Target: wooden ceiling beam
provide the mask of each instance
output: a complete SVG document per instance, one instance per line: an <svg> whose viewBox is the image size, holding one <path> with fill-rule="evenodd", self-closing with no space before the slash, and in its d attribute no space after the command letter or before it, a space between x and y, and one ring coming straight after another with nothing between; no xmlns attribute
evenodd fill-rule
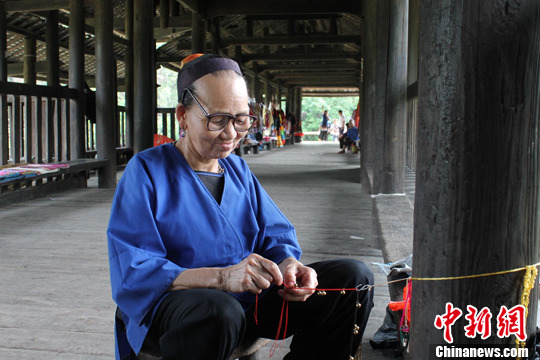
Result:
<svg viewBox="0 0 540 360"><path fill-rule="evenodd" d="M183 16L170 16L168 22L168 29L175 29L191 28L192 18L189 16L181 15ZM116 30L125 30L125 22L124 18L114 18L113 28ZM160 20L159 16L153 19L153 25L155 29L161 27ZM89 25L94 26L95 21L94 18L87 18L85 22Z"/></svg>
<svg viewBox="0 0 540 360"><path fill-rule="evenodd" d="M354 0L342 0L338 1L318 0L293 0L254 1L236 0L225 1L221 0L208 0L205 4L207 18L226 15L283 15L308 14L325 14L348 13L361 14L362 1ZM182 3L188 0L177 0Z"/></svg>
<svg viewBox="0 0 540 360"><path fill-rule="evenodd" d="M249 15L246 16L246 20L257 21L271 21L269 20L277 21L281 20L285 21L292 17L296 20L324 20L329 19L337 14L307 14L297 14L293 15L285 14L271 14Z"/></svg>
<svg viewBox="0 0 540 360"><path fill-rule="evenodd" d="M343 35L341 36L329 35L323 34L325 35L299 35L295 36L281 35L275 35L264 37L247 37L225 38L221 39L224 46L261 45L314 45L337 44L344 44L346 43L359 44L360 40L360 35Z"/></svg>
<svg viewBox="0 0 540 360"><path fill-rule="evenodd" d="M304 52L300 53L284 53L262 54L247 54L242 56L243 62L256 61L314 61L337 60L349 60L360 61L361 56L359 52L339 52L309 53Z"/></svg>
<svg viewBox="0 0 540 360"><path fill-rule="evenodd" d="M335 79L329 78L319 79L315 78L307 79L286 79L282 81L282 84L287 85L310 87L358 87L360 84L360 79L351 77L347 79L341 78Z"/></svg>
<svg viewBox="0 0 540 360"><path fill-rule="evenodd" d="M337 90L338 91L319 91L315 92L309 91L304 91L304 89L302 89L302 97L358 97L359 95L359 89L357 88L353 91L349 91L349 88L345 88L341 91Z"/></svg>
<svg viewBox="0 0 540 360"><path fill-rule="evenodd" d="M27 12L44 11L65 9L69 9L70 5L68 0L21 0L17 1L4 1L6 12ZM85 7L93 4L93 0L84 0Z"/></svg>
<svg viewBox="0 0 540 360"><path fill-rule="evenodd" d="M261 72L264 71L271 73L276 72L299 72L322 71L345 71L360 70L360 64L346 63L334 63L330 63L320 64L314 64L310 63L306 64L261 64L259 68Z"/></svg>
<svg viewBox="0 0 540 360"><path fill-rule="evenodd" d="M299 80L306 79L348 79L352 77L359 77L359 73L354 72L330 73L312 72L314 73L301 73L303 74L295 73L278 73L273 75L274 79L290 80L295 79L301 79Z"/></svg>

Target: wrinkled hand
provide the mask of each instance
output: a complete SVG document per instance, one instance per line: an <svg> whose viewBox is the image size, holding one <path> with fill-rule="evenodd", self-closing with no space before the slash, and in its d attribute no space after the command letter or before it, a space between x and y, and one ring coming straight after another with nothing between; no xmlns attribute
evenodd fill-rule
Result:
<svg viewBox="0 0 540 360"><path fill-rule="evenodd" d="M302 302L308 299L315 291L318 284L317 277L315 270L302 264L294 258L288 258L279 263L279 268L283 275L285 287L277 292L288 301L300 301ZM308 288L306 289L299 289L301 288Z"/></svg>
<svg viewBox="0 0 540 360"><path fill-rule="evenodd" d="M249 292L256 294L260 293L265 289L269 288L273 284L280 286L283 282L283 276L277 264L257 254L251 254L239 263L228 267L224 268L222 272L220 281L224 290L234 293Z"/></svg>

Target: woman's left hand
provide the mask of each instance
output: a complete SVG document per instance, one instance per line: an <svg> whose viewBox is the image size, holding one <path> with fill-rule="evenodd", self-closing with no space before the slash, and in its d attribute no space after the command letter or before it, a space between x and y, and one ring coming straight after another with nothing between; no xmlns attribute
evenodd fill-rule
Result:
<svg viewBox="0 0 540 360"><path fill-rule="evenodd" d="M302 264L302 263L292 257L284 260L278 265L283 275L284 289L279 290L278 293L288 301L300 301L302 302L309 298L314 292L318 284L317 277L315 270Z"/></svg>

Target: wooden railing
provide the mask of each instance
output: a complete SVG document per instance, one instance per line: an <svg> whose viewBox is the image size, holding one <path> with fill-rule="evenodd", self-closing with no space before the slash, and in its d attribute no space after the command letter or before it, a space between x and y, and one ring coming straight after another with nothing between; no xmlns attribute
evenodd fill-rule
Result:
<svg viewBox="0 0 540 360"><path fill-rule="evenodd" d="M77 90L64 87L53 87L0 81L0 125L0 165L23 162L34 163L48 163L72 160L70 150L72 138L70 131L70 101L78 98L79 94ZM165 135L174 140L180 137L179 128L175 121L175 108L158 108L154 122L154 133ZM117 106L117 148L124 152L129 147L126 111L125 107ZM84 120L86 152L87 157L94 157L96 153L96 124L88 119Z"/></svg>
<svg viewBox="0 0 540 360"><path fill-rule="evenodd" d="M16 163L23 161L31 163L37 163L70 160L70 99L76 99L79 95L76 90L63 87L54 87L24 84L0 81L0 121L1 125L0 138L1 148L0 165L4 165L9 162Z"/></svg>

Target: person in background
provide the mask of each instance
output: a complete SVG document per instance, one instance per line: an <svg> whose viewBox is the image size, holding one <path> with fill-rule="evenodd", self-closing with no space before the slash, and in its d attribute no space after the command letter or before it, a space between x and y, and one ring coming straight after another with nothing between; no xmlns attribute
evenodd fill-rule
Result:
<svg viewBox="0 0 540 360"><path fill-rule="evenodd" d="M328 115L328 110L324 110L322 114L322 120L319 127L319 132L320 130L319 136L319 140L322 141L327 141L329 124L330 121Z"/></svg>
<svg viewBox="0 0 540 360"><path fill-rule="evenodd" d="M346 121L345 117L343 114L342 110L338 110L339 115L338 119L337 124L339 128L339 135L343 134Z"/></svg>
<svg viewBox="0 0 540 360"><path fill-rule="evenodd" d="M330 134L332 137L332 142L334 142L339 138L340 132L338 125L338 120L334 120L330 128Z"/></svg>
<svg viewBox="0 0 540 360"><path fill-rule="evenodd" d="M348 289L373 283L373 272L363 263L353 259L327 260L306 265L299 261L302 253L293 226L268 195L243 159L231 153L250 128L255 119L250 113L247 87L238 63L230 59L211 55L196 54L183 60L178 77L178 102L176 116L185 136L180 140L137 153L129 162L115 192L107 234L108 240L112 295L119 312L115 334L117 359L133 359L144 345L159 350L162 359L227 360L246 335L274 339L281 324L284 301L288 304L286 334L281 333L280 337L294 336L286 360L321 359L345 360L358 348L373 305L373 291L332 292L325 296L312 296L317 288Z"/></svg>
<svg viewBox="0 0 540 360"><path fill-rule="evenodd" d="M354 121L350 120L347 125L347 131L343 134L340 137L340 149L341 149L338 153L342 154L343 152L344 154L346 149L349 150L351 149L351 145L358 141L359 141L359 137L358 128L354 126Z"/></svg>

